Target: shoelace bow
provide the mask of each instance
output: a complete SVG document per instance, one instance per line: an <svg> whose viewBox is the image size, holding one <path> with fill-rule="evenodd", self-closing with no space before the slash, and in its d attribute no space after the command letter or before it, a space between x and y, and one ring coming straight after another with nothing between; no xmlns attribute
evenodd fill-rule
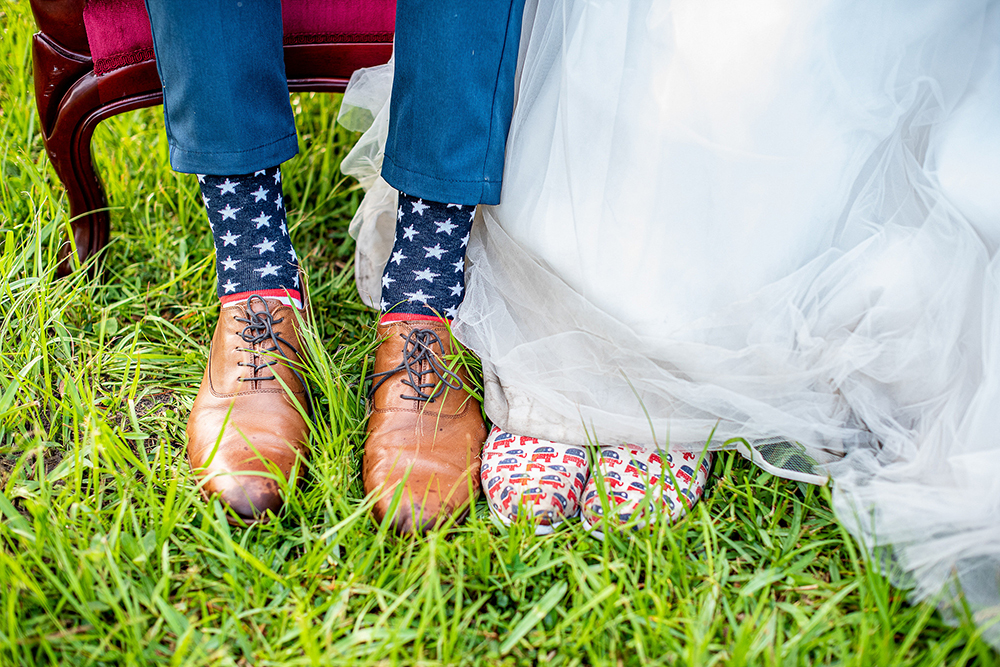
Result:
<svg viewBox="0 0 1000 667"><path fill-rule="evenodd" d="M404 399L428 402L432 402L448 388L459 390L464 387L462 380L439 361L439 357L433 351L432 346L436 345L442 356L444 352L440 337L431 329L414 329L407 335L399 334L404 340L403 359L399 365L389 370L371 374L373 385L370 391L371 396L393 375L400 371L405 371L408 377L401 382L414 390L416 396L399 395ZM431 373L438 378L429 382L425 382L423 377Z"/></svg>
<svg viewBox="0 0 1000 667"><path fill-rule="evenodd" d="M250 346L255 346L269 340L273 346L269 348L263 347L256 349L249 347L240 350L256 355L263 353L277 353L288 362L289 367L305 388L306 384L303 377L294 367L291 358L282 350L282 345L295 353L296 357L300 356L298 350L278 333L274 331L274 325L282 323L284 318L275 319L270 312L268 304L261 296L254 294L247 298L246 304L247 318L236 316L235 320L246 325L239 334L242 340ZM240 377L237 381L267 381L276 379L275 375L265 376L257 376L257 372L280 362L275 358L269 358L259 364L239 361L236 365L252 368L253 372L252 377ZM252 305L254 299L259 300L265 310L259 311L253 310Z"/></svg>

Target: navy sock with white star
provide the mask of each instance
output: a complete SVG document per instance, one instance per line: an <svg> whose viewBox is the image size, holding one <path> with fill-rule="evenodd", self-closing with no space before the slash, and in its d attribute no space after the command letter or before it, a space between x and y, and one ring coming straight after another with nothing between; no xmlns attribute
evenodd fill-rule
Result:
<svg viewBox="0 0 1000 667"><path fill-rule="evenodd" d="M298 260L289 236L282 196L280 166L249 174L229 176L197 175L215 242L219 298L225 303L245 299L251 294L257 294L301 306Z"/></svg>
<svg viewBox="0 0 1000 667"><path fill-rule="evenodd" d="M440 203L419 199L400 192L393 251L383 273L381 307L384 321L401 318L406 315L454 319L465 292L465 254L476 206Z"/></svg>

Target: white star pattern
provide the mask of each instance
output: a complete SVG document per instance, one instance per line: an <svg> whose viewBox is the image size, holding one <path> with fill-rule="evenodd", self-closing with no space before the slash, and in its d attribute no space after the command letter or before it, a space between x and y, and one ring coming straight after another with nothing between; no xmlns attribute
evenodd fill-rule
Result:
<svg viewBox="0 0 1000 667"><path fill-rule="evenodd" d="M384 312L388 309L389 305L385 300L384 298L380 300L380 310Z"/></svg>
<svg viewBox="0 0 1000 667"><path fill-rule="evenodd" d="M299 290L302 281L297 271L298 257L291 243L282 194L280 169L271 168L242 176L200 176L202 199L206 208L216 247L218 274L218 291L228 299L237 294L260 290L285 288ZM275 210L267 209L273 202ZM285 267L291 268L291 273L286 272ZM275 185L270 185L273 176Z"/></svg>
<svg viewBox="0 0 1000 667"><path fill-rule="evenodd" d="M471 213L470 212L470 217L469 219L470 223L474 221L475 215L475 209L474 207Z"/></svg>
<svg viewBox="0 0 1000 667"><path fill-rule="evenodd" d="M437 227L436 233L444 233L450 236L452 231L458 226L450 221L452 220L450 218L442 222L437 222L433 223L438 226Z"/></svg>
<svg viewBox="0 0 1000 667"><path fill-rule="evenodd" d="M431 283L433 283L434 278L438 277L441 274L433 273L429 268L418 271L412 271L415 275L415 281L425 280Z"/></svg>
<svg viewBox="0 0 1000 667"><path fill-rule="evenodd" d="M235 219L235 214L243 209L239 208L233 209L228 203L224 209L220 209L219 212L222 216L222 220L224 221L228 219Z"/></svg>
<svg viewBox="0 0 1000 667"><path fill-rule="evenodd" d="M470 224L464 216L468 212L473 219L477 207L458 204L440 204L400 194L397 216L396 239L388 265L382 276L382 296L380 306L383 312L391 311L394 303L404 300L412 304L402 312L417 312L416 306L433 304L443 317L456 318L465 289L463 275L465 268L465 248L470 240Z"/></svg>
<svg viewBox="0 0 1000 667"><path fill-rule="evenodd" d="M253 246L252 247L259 249L259 254L262 255L266 252L275 252L274 247L276 242L270 241L265 237L261 243Z"/></svg>
<svg viewBox="0 0 1000 667"><path fill-rule="evenodd" d="M196 174L199 183L204 183L205 181L205 174Z"/></svg>
<svg viewBox="0 0 1000 667"><path fill-rule="evenodd" d="M423 247L426 253L425 258L429 258L440 259L446 251L442 249L440 243L432 247Z"/></svg>
<svg viewBox="0 0 1000 667"><path fill-rule="evenodd" d="M409 301L414 302L420 302L426 305L428 300L434 298L432 295L424 294L422 290L418 289L418 291L414 293L404 293L408 298Z"/></svg>
<svg viewBox="0 0 1000 667"><path fill-rule="evenodd" d="M262 278L269 275L273 275L277 276L279 266L272 265L269 261L264 267L260 268L254 269L255 272L260 272Z"/></svg>

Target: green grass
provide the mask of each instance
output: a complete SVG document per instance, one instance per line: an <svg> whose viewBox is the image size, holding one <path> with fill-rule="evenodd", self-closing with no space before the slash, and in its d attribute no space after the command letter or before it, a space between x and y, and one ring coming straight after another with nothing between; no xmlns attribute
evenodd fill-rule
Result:
<svg viewBox="0 0 1000 667"><path fill-rule="evenodd" d="M969 625L949 629L930 605L911 606L867 561L831 514L828 490L773 478L732 454L719 455L709 492L689 519L653 532L594 541L572 520L547 537L535 537L526 524L503 530L492 522L482 500L468 523L421 538L399 538L370 518L358 477L366 405L361 381L374 337L372 314L361 305L353 288L352 245L345 228L361 194L337 169L354 136L334 127L337 96L295 95L302 153L284 168L284 185L297 247L310 274L317 325L310 376L318 406L310 438L311 467L278 521L249 529L230 528L219 506L202 501L184 457L184 423L196 390L217 311L211 243L194 178L170 172L159 108L129 113L102 124L93 144L113 209L114 234L103 284L83 276L53 280L54 255L68 223L66 198L45 156L31 94L30 35L34 27L26 4L0 0L0 245L0 631L0 664L253 665L407 663L762 665L811 664L880 665L996 665L998 658Z"/></svg>

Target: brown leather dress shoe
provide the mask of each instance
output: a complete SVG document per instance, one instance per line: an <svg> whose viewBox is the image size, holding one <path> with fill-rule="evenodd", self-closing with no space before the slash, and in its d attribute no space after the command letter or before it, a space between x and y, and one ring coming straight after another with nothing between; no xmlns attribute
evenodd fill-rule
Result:
<svg viewBox="0 0 1000 667"><path fill-rule="evenodd" d="M187 424L189 462L202 481L202 491L207 498L218 496L232 511L229 522L236 525L267 521L282 505L276 473L288 479L297 461L304 460L308 427L299 409L308 410L307 390L298 369L300 362L298 326L294 309L276 300L252 295L246 301L223 305L212 342L208 363Z"/></svg>
<svg viewBox="0 0 1000 667"><path fill-rule="evenodd" d="M380 522L388 512L398 486L404 484L400 500L392 519L394 528L400 533L421 533L438 525L449 516L469 509L479 490L480 452L487 433L478 403L465 389L468 379L463 369L448 370L445 358L452 353L451 338L444 321L413 320L381 324L377 333L382 341L376 352L373 376L372 405L364 454L363 477L366 494L379 490L373 513Z"/></svg>

